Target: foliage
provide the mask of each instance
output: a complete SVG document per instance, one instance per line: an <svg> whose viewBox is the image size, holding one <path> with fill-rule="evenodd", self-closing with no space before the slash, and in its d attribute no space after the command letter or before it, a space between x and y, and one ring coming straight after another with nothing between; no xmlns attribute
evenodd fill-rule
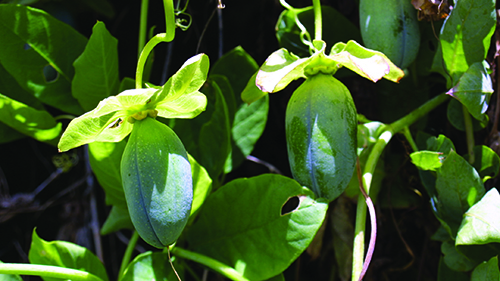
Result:
<svg viewBox="0 0 500 281"><path fill-rule="evenodd" d="M11 190L11 197L0 162L0 224L35 206L40 210L52 209L51 202L39 205L39 193L56 178L66 177L71 190L58 193L57 199L84 184L88 187L83 197L96 205L95 192L102 192L100 215L106 218L101 227L94 223L94 241L83 246L54 237L44 241L47 226L41 223L29 231L28 261L22 262L0 254L0 280L21 280L21 275L39 275L45 280L201 280L205 269L233 280L345 280L414 279L419 275L431 280L499 280L500 196L495 186L500 169L498 119L493 73L497 73L495 43L496 10L494 0L442 2L394 0L384 4L362 0L350 14L339 5L321 6L320 0L306 1L300 9L280 0L284 12L272 20L277 41L262 52L236 44L223 54L221 45L218 56L211 50L214 34L204 35L210 25L197 18L204 13L208 22L217 14L221 24L223 15L243 21L251 12L230 10L219 0L211 15L196 2L163 0L163 8L149 14L160 15L164 24L148 31L148 0L142 0L139 27L138 59L122 55L120 47L131 43L114 37L121 29L115 7L106 1L85 0L79 8L109 18L82 29L60 21L50 1L4 1L0 2L0 149L7 156L9 145L42 145L54 156L55 171L36 190ZM105 237L118 237L132 233L122 251L110 250L107 264L103 262L99 233ZM177 72L159 79L158 63L164 58L159 43L169 43L166 66L179 65ZM200 53L188 39L194 33L199 46L206 39L206 53ZM259 42L235 26L227 36L243 34L250 41ZM127 78L127 64L133 64L135 79ZM92 189L94 176L102 189ZM275 150L283 151L280 157L273 157ZM391 266L380 266L385 259ZM367 210L371 224L367 228ZM134 255L136 246L142 253Z"/></svg>

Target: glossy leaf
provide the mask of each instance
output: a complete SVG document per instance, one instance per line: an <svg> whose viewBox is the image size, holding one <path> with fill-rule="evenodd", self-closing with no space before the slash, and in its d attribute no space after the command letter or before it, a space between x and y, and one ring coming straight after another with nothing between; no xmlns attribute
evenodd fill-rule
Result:
<svg viewBox="0 0 500 281"><path fill-rule="evenodd" d="M131 281L162 280L166 281L171 280L177 280L177 278L171 267L169 263L169 259L167 253L157 252L146 252L137 256L127 267L122 278L121 277L120 281ZM177 270L182 269L177 265L175 265Z"/></svg>
<svg viewBox="0 0 500 281"><path fill-rule="evenodd" d="M192 178L193 182L193 200L191 208L191 217L198 212L202 206L205 200L211 192L212 188L212 180L209 175L205 168L198 163L192 156L188 154L188 159L191 165Z"/></svg>
<svg viewBox="0 0 500 281"><path fill-rule="evenodd" d="M44 109L42 103L31 93L25 89L20 86L12 75L6 71L4 67L0 63L0 93L8 97L17 101L25 104L36 109L40 110Z"/></svg>
<svg viewBox="0 0 500 281"><path fill-rule="evenodd" d="M207 199L196 223L192 225L188 233L188 241L191 247L196 251L214 258L234 268L245 277L251 280L264 280L272 277L282 272L302 253L312 240L323 221L328 204L322 200L315 201L312 197L312 192L302 187L295 181L289 178L277 175L268 174L246 179L237 179L221 187ZM281 215L283 205L292 197L298 196L298 206L291 212Z"/></svg>
<svg viewBox="0 0 500 281"><path fill-rule="evenodd" d="M436 189L438 196L437 208L438 212L437 216L447 224L445 226L452 237L455 237L461 223L463 214L483 196L485 192L483 184L476 170L463 158L452 150L447 157L442 166L437 173L436 185Z"/></svg>
<svg viewBox="0 0 500 281"><path fill-rule="evenodd" d="M498 265L498 257L492 257L489 261L485 261L477 266L473 271L471 275L471 281L496 281L500 280L500 273Z"/></svg>
<svg viewBox="0 0 500 281"><path fill-rule="evenodd" d="M259 88L257 87L256 83L256 79L258 72L257 72L252 75L252 76L248 81L248 82L241 94L241 98L245 103L250 104L254 102L267 95L268 93L263 91Z"/></svg>
<svg viewBox="0 0 500 281"><path fill-rule="evenodd" d="M468 110L474 118L483 122L487 120L486 113L491 95L493 93L492 82L490 77L483 63L477 62L470 66L467 70L458 80L457 84L446 93L452 96L461 102Z"/></svg>
<svg viewBox="0 0 500 281"><path fill-rule="evenodd" d="M120 162L127 142L123 140L119 142L96 142L90 143L88 147L89 151L89 161L93 171L99 183L104 190L106 195L106 204L111 205L118 206L124 209L127 207L123 190L120 171Z"/></svg>
<svg viewBox="0 0 500 281"><path fill-rule="evenodd" d="M366 48L357 43L356 41L350 40L347 44L340 42L334 45L329 56L328 57L345 67L366 78L375 82L383 78L387 79L394 82L398 82L404 75L404 72L400 69L392 62L383 53Z"/></svg>
<svg viewBox="0 0 500 281"><path fill-rule="evenodd" d="M53 117L45 110L39 110L35 109L1 94L0 95L0 122L1 122L20 132L37 140L50 143L55 144L61 132L62 123L57 123Z"/></svg>
<svg viewBox="0 0 500 281"><path fill-rule="evenodd" d="M76 100L71 95L71 81L74 75L73 62L83 51L87 41L83 36L67 25L57 20L43 11L27 6L0 4L0 22L3 27L0 31L0 38L9 44L0 44L0 61L3 66L16 80L21 86L43 102L66 112L80 115L83 111Z"/></svg>
<svg viewBox="0 0 500 281"><path fill-rule="evenodd" d="M47 242L39 237L34 229L32 237L32 241L29 253L29 257L30 263L34 264L51 265L87 271L99 277L104 281L108 281L108 278L104 267L100 260L89 250L85 248L69 242L61 241L55 241ZM56 281L61 279L55 278L44 277L44 281Z"/></svg>
<svg viewBox="0 0 500 281"><path fill-rule="evenodd" d="M490 39L494 31L496 23L495 0L465 0L463 1L458 1L443 25L440 34L440 45L433 62L433 70L441 72L447 79L450 87L455 85L463 74L475 63L482 62L485 58L490 45Z"/></svg>
<svg viewBox="0 0 500 281"><path fill-rule="evenodd" d="M448 104L447 109L447 116L448 120L452 126L461 131L465 131L464 112L464 106L456 99L451 99ZM487 119L485 114L483 120L484 121L480 121L475 118L471 118L473 131L477 131L481 130L485 128L488 122L488 117Z"/></svg>
<svg viewBox="0 0 500 281"><path fill-rule="evenodd" d="M464 218L457 235L456 242L457 245L481 245L491 243L500 243L500 219L498 216L498 212L500 212L500 196L496 188L493 188L477 203L473 206L464 214Z"/></svg>
<svg viewBox="0 0 500 281"><path fill-rule="evenodd" d="M93 28L93 32L86 46L84 51L73 64L75 68L75 75L72 82L72 95L77 99L84 110L89 111L96 107L101 100L110 96L118 93L119 82L118 75L118 50L117 48L118 42L107 30L103 22L97 22Z"/></svg>

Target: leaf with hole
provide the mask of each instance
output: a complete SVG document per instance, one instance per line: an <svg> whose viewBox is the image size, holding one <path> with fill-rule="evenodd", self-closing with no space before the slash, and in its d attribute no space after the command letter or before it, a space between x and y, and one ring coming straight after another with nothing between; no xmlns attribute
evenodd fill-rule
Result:
<svg viewBox="0 0 500 281"><path fill-rule="evenodd" d="M216 259L234 268L245 277L252 280L264 280L272 277L284 271L306 248L312 240L322 223L328 206L325 200L319 199L314 201L312 192L300 186L296 181L280 175L268 174L246 179L238 179L230 182L220 188L208 197L199 215L199 219L189 229L187 238L190 246L196 251ZM294 197L299 199L299 204L292 207L290 213L283 209L284 204Z"/></svg>

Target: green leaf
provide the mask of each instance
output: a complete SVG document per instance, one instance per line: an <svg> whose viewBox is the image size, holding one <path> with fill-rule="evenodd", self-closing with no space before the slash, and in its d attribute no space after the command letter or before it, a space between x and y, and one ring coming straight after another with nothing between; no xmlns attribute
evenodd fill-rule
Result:
<svg viewBox="0 0 500 281"><path fill-rule="evenodd" d="M204 54L199 54L188 59L174 75L168 79L161 91L156 94L152 97L151 104L156 105L158 111L158 115L167 118L193 118L191 117L171 117L168 115L170 102L174 102L172 110L174 114L179 110L186 112L189 110L200 110L196 112L199 114L204 108L199 108L199 101L196 99L202 98L197 95L201 95L198 91L203 85L205 82L208 74L209 62L208 56ZM192 95L196 100L191 104L186 100L182 102L175 103L176 99L181 98L182 95Z"/></svg>
<svg viewBox="0 0 500 281"><path fill-rule="evenodd" d="M111 95L117 94L119 85L118 72L118 48L117 50L118 41L107 31L104 22L97 22L93 28L93 32L86 46L84 51L73 64L75 69L75 75L72 82L72 95L77 99L84 110L89 111L96 107L101 100Z"/></svg>
<svg viewBox="0 0 500 281"><path fill-rule="evenodd" d="M444 261L444 257L441 257L439 263L437 281L470 281L470 280L469 276L465 273L453 270L448 267Z"/></svg>
<svg viewBox="0 0 500 281"><path fill-rule="evenodd" d="M20 133L11 127L5 124L0 122L0 143L7 143L25 137L25 135L21 133Z"/></svg>
<svg viewBox="0 0 500 281"><path fill-rule="evenodd" d="M23 103L36 109L42 110L43 106L41 102L31 93L26 90L20 86L12 75L6 71L4 67L0 63L0 92L6 96L19 102Z"/></svg>
<svg viewBox="0 0 500 281"><path fill-rule="evenodd" d="M313 6L301 8L302 9L284 10L281 14L276 25L276 34L280 47L288 49L291 52L301 57L309 56L309 47L300 41L300 30L295 21L296 16L312 36L314 33L314 15ZM359 29L349 20L346 17L330 6L322 6L321 9L323 21L322 38L328 46L332 46L338 42L345 42L352 39L361 42L361 35ZM338 28L340 26L343 28Z"/></svg>
<svg viewBox="0 0 500 281"><path fill-rule="evenodd" d="M490 178L494 178L498 175L500 166L500 158L497 153L487 146L483 145L475 146L473 150L474 154L474 158L475 160L473 164L472 164L483 180L483 182ZM470 155L465 155L464 158L468 159Z"/></svg>
<svg viewBox="0 0 500 281"><path fill-rule="evenodd" d="M272 277L282 272L305 250L322 224L328 204L322 199L316 201L311 198L312 192L306 188L300 186L296 181L280 175L268 174L246 179L237 179L221 187L208 198L197 220L189 230L187 238L190 246L196 251L216 259L234 268L245 277L251 280L264 280ZM282 207L289 199L297 204L294 210L282 215Z"/></svg>
<svg viewBox="0 0 500 281"><path fill-rule="evenodd" d="M496 20L495 0L464 0L457 2L443 26L440 33L440 46L434 58L432 69L441 73L448 79L448 87L455 85L459 79L467 70L471 65L478 62L482 62L485 58L490 45L490 39L495 30Z"/></svg>
<svg viewBox="0 0 500 281"><path fill-rule="evenodd" d="M442 166L444 159L443 153L439 152L427 151L418 151L410 154L412 163L417 166L419 169L424 170L436 171L438 169Z"/></svg>
<svg viewBox="0 0 500 281"><path fill-rule="evenodd" d="M304 70L311 58L300 58L283 48L272 53L266 60L259 70L256 77L256 84L258 88L264 92L272 93L277 92L283 89L291 82L297 79L306 77Z"/></svg>
<svg viewBox="0 0 500 281"><path fill-rule="evenodd" d="M114 205L111 210L108 216L101 229L101 235L106 235L117 231L125 228L128 229L134 229L127 207L124 208L118 205Z"/></svg>
<svg viewBox="0 0 500 281"><path fill-rule="evenodd" d="M127 90L116 96L111 96L101 101L95 109L79 117L72 120L64 132L58 145L59 150L63 152L82 145L94 142L118 142L125 138L131 131L133 126L127 119L130 115L147 109L148 102L153 95L160 90L152 88L140 89Z"/></svg>
<svg viewBox="0 0 500 281"><path fill-rule="evenodd" d="M93 171L99 183L104 189L106 196L106 204L109 205L120 206L123 210L127 208L125 197L122 185L120 170L120 162L127 142L123 140L119 142L94 142L89 144L89 161Z"/></svg>
<svg viewBox="0 0 500 281"><path fill-rule="evenodd" d="M463 106L457 99L451 99L448 104L447 109L447 117L449 122L457 129L461 131L465 131L464 113ZM484 129L488 123L488 119L486 115L483 122L481 122L475 118L471 118L473 129L474 131L478 131Z"/></svg>
<svg viewBox="0 0 500 281"><path fill-rule="evenodd" d="M1 94L0 95L0 121L21 133L31 137L39 141L47 142L55 145L56 142L61 132L62 123L56 123L55 119L50 114L44 110L39 110L35 109Z"/></svg>
<svg viewBox="0 0 500 281"><path fill-rule="evenodd" d="M498 265L498 257L494 256L496 257L492 257L489 261L485 261L478 265L473 271L471 275L471 281L498 281L500 278L500 273Z"/></svg>
<svg viewBox="0 0 500 281"><path fill-rule="evenodd" d="M455 237L461 223L463 214L483 196L485 192L483 184L476 170L463 158L455 152L451 151L443 163L441 168L437 171L436 190L438 197L436 202L438 211L437 215L442 221L446 223L445 227L453 238Z"/></svg>
<svg viewBox="0 0 500 281"><path fill-rule="evenodd" d="M285 281L284 275L282 273L280 274L279 274L273 277L266 280L267 281Z"/></svg>
<svg viewBox="0 0 500 281"><path fill-rule="evenodd" d="M214 75L210 74L208 80L215 82L221 91L221 92L224 97L228 111L228 115L231 128L233 124L237 108L235 95L231 85L229 81L226 77L221 75L215 74Z"/></svg>
<svg viewBox="0 0 500 281"><path fill-rule="evenodd" d="M239 98L245 87L249 78L255 73L258 68L258 66L254 59L240 46L238 46L225 54L220 58L216 62L211 69L210 76L215 75L222 75L226 77L230 83L234 93L237 97L235 100L237 108L242 102Z"/></svg>
<svg viewBox="0 0 500 281"><path fill-rule="evenodd" d="M267 92L265 92L259 89L256 84L256 79L258 72L257 72L252 75L252 76L248 81L248 82L241 94L241 98L244 103L250 104L254 102L267 95Z"/></svg>
<svg viewBox="0 0 500 281"><path fill-rule="evenodd" d="M388 59L387 56L380 52L369 49L362 46L355 41L351 40L346 43L348 44L340 42L334 45L328 58L333 60L345 67L366 78L375 82L383 78L387 79L394 82L398 82L404 75L404 72Z"/></svg>
<svg viewBox="0 0 500 281"><path fill-rule="evenodd" d="M207 99L205 95L197 91L187 93L180 96L173 100L167 102L159 103L156 107L159 116L166 118L180 118L189 119L193 118L197 116L205 110L207 103Z"/></svg>
<svg viewBox="0 0 500 281"><path fill-rule="evenodd" d="M192 216L191 220L193 220L195 216L202 206L205 200L210 193L212 189L212 180L209 175L205 168L198 163L192 156L188 154L188 159L191 165L191 169L193 181L193 199L190 216Z"/></svg>
<svg viewBox="0 0 500 281"><path fill-rule="evenodd" d="M452 96L461 102L468 110L474 118L483 122L487 120L486 111L493 91L491 78L482 62L476 62L470 66L467 70L459 79L455 86L446 93Z"/></svg>
<svg viewBox="0 0 500 281"><path fill-rule="evenodd" d="M456 238L456 245L482 245L490 243L500 243L500 218L497 216L500 211L500 196L496 188L492 188L483 198L466 212Z"/></svg>
<svg viewBox="0 0 500 281"><path fill-rule="evenodd" d="M232 150L227 162L225 172L228 173L233 169L239 166L253 150L256 143L264 131L267 121L269 106L269 97L267 96L249 105L245 104L241 104L236 114L231 132L232 132Z"/></svg>
<svg viewBox="0 0 500 281"><path fill-rule="evenodd" d="M139 281L162 280L166 281L169 280L177 280L177 278L171 267L169 263L169 259L167 253L157 252L146 252L137 256L127 267L122 278L121 277L120 281ZM178 264L174 266L176 266L177 270L181 269Z"/></svg>
<svg viewBox="0 0 500 281"><path fill-rule="evenodd" d="M22 280L21 276L13 274L0 274L0 280L5 281L23 281L23 278ZM1 264L4 262L0 261L0 265Z"/></svg>
<svg viewBox="0 0 500 281"><path fill-rule="evenodd" d="M47 242L39 237L34 229L33 234L32 241L29 253L29 257L30 263L34 264L51 265L81 270L94 274L103 280L107 281L108 279L104 266L101 262L92 252L85 248L69 242L61 241L57 241ZM44 277L44 281L56 281L61 279Z"/></svg>
<svg viewBox="0 0 500 281"><path fill-rule="evenodd" d="M74 75L73 62L83 51L87 41L83 36L67 25L57 20L43 11L29 7L17 5L0 4L0 24L4 27L0 28L0 38L9 44L0 44L0 61L3 66L16 80L21 86L43 102L71 114L81 114L83 111L76 100L71 95L71 81Z"/></svg>
<svg viewBox="0 0 500 281"><path fill-rule="evenodd" d="M102 15L106 16L108 18L114 18L115 16L115 11L112 5L106 0L83 0L82 2L93 10L97 12Z"/></svg>
<svg viewBox="0 0 500 281"><path fill-rule="evenodd" d="M452 141L444 135L440 135L437 137L432 137L428 138L426 142L427 146L427 150L439 152L441 152L446 156L452 151L456 151L456 150Z"/></svg>
<svg viewBox="0 0 500 281"><path fill-rule="evenodd" d="M460 271L465 272L470 270L474 268L478 263L468 258L464 255L456 250L455 246L453 241L447 241L442 243L441 250L444 255L444 261L449 268L456 271Z"/></svg>

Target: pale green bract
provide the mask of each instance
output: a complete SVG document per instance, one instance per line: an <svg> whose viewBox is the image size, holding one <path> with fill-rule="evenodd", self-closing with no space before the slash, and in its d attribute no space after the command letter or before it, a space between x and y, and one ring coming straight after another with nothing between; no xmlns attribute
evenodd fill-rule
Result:
<svg viewBox="0 0 500 281"><path fill-rule="evenodd" d="M187 60L181 68L161 87L126 90L115 96L111 96L99 102L96 108L71 121L61 138L58 145L59 151L63 152L82 145L94 142L118 142L125 138L132 130L133 124L127 121L132 115L148 111L157 111L157 115L166 118L184 118L189 119L195 117L205 110L207 103L205 95L198 91L205 82L208 73L209 63L208 57L204 54L199 54Z"/></svg>

